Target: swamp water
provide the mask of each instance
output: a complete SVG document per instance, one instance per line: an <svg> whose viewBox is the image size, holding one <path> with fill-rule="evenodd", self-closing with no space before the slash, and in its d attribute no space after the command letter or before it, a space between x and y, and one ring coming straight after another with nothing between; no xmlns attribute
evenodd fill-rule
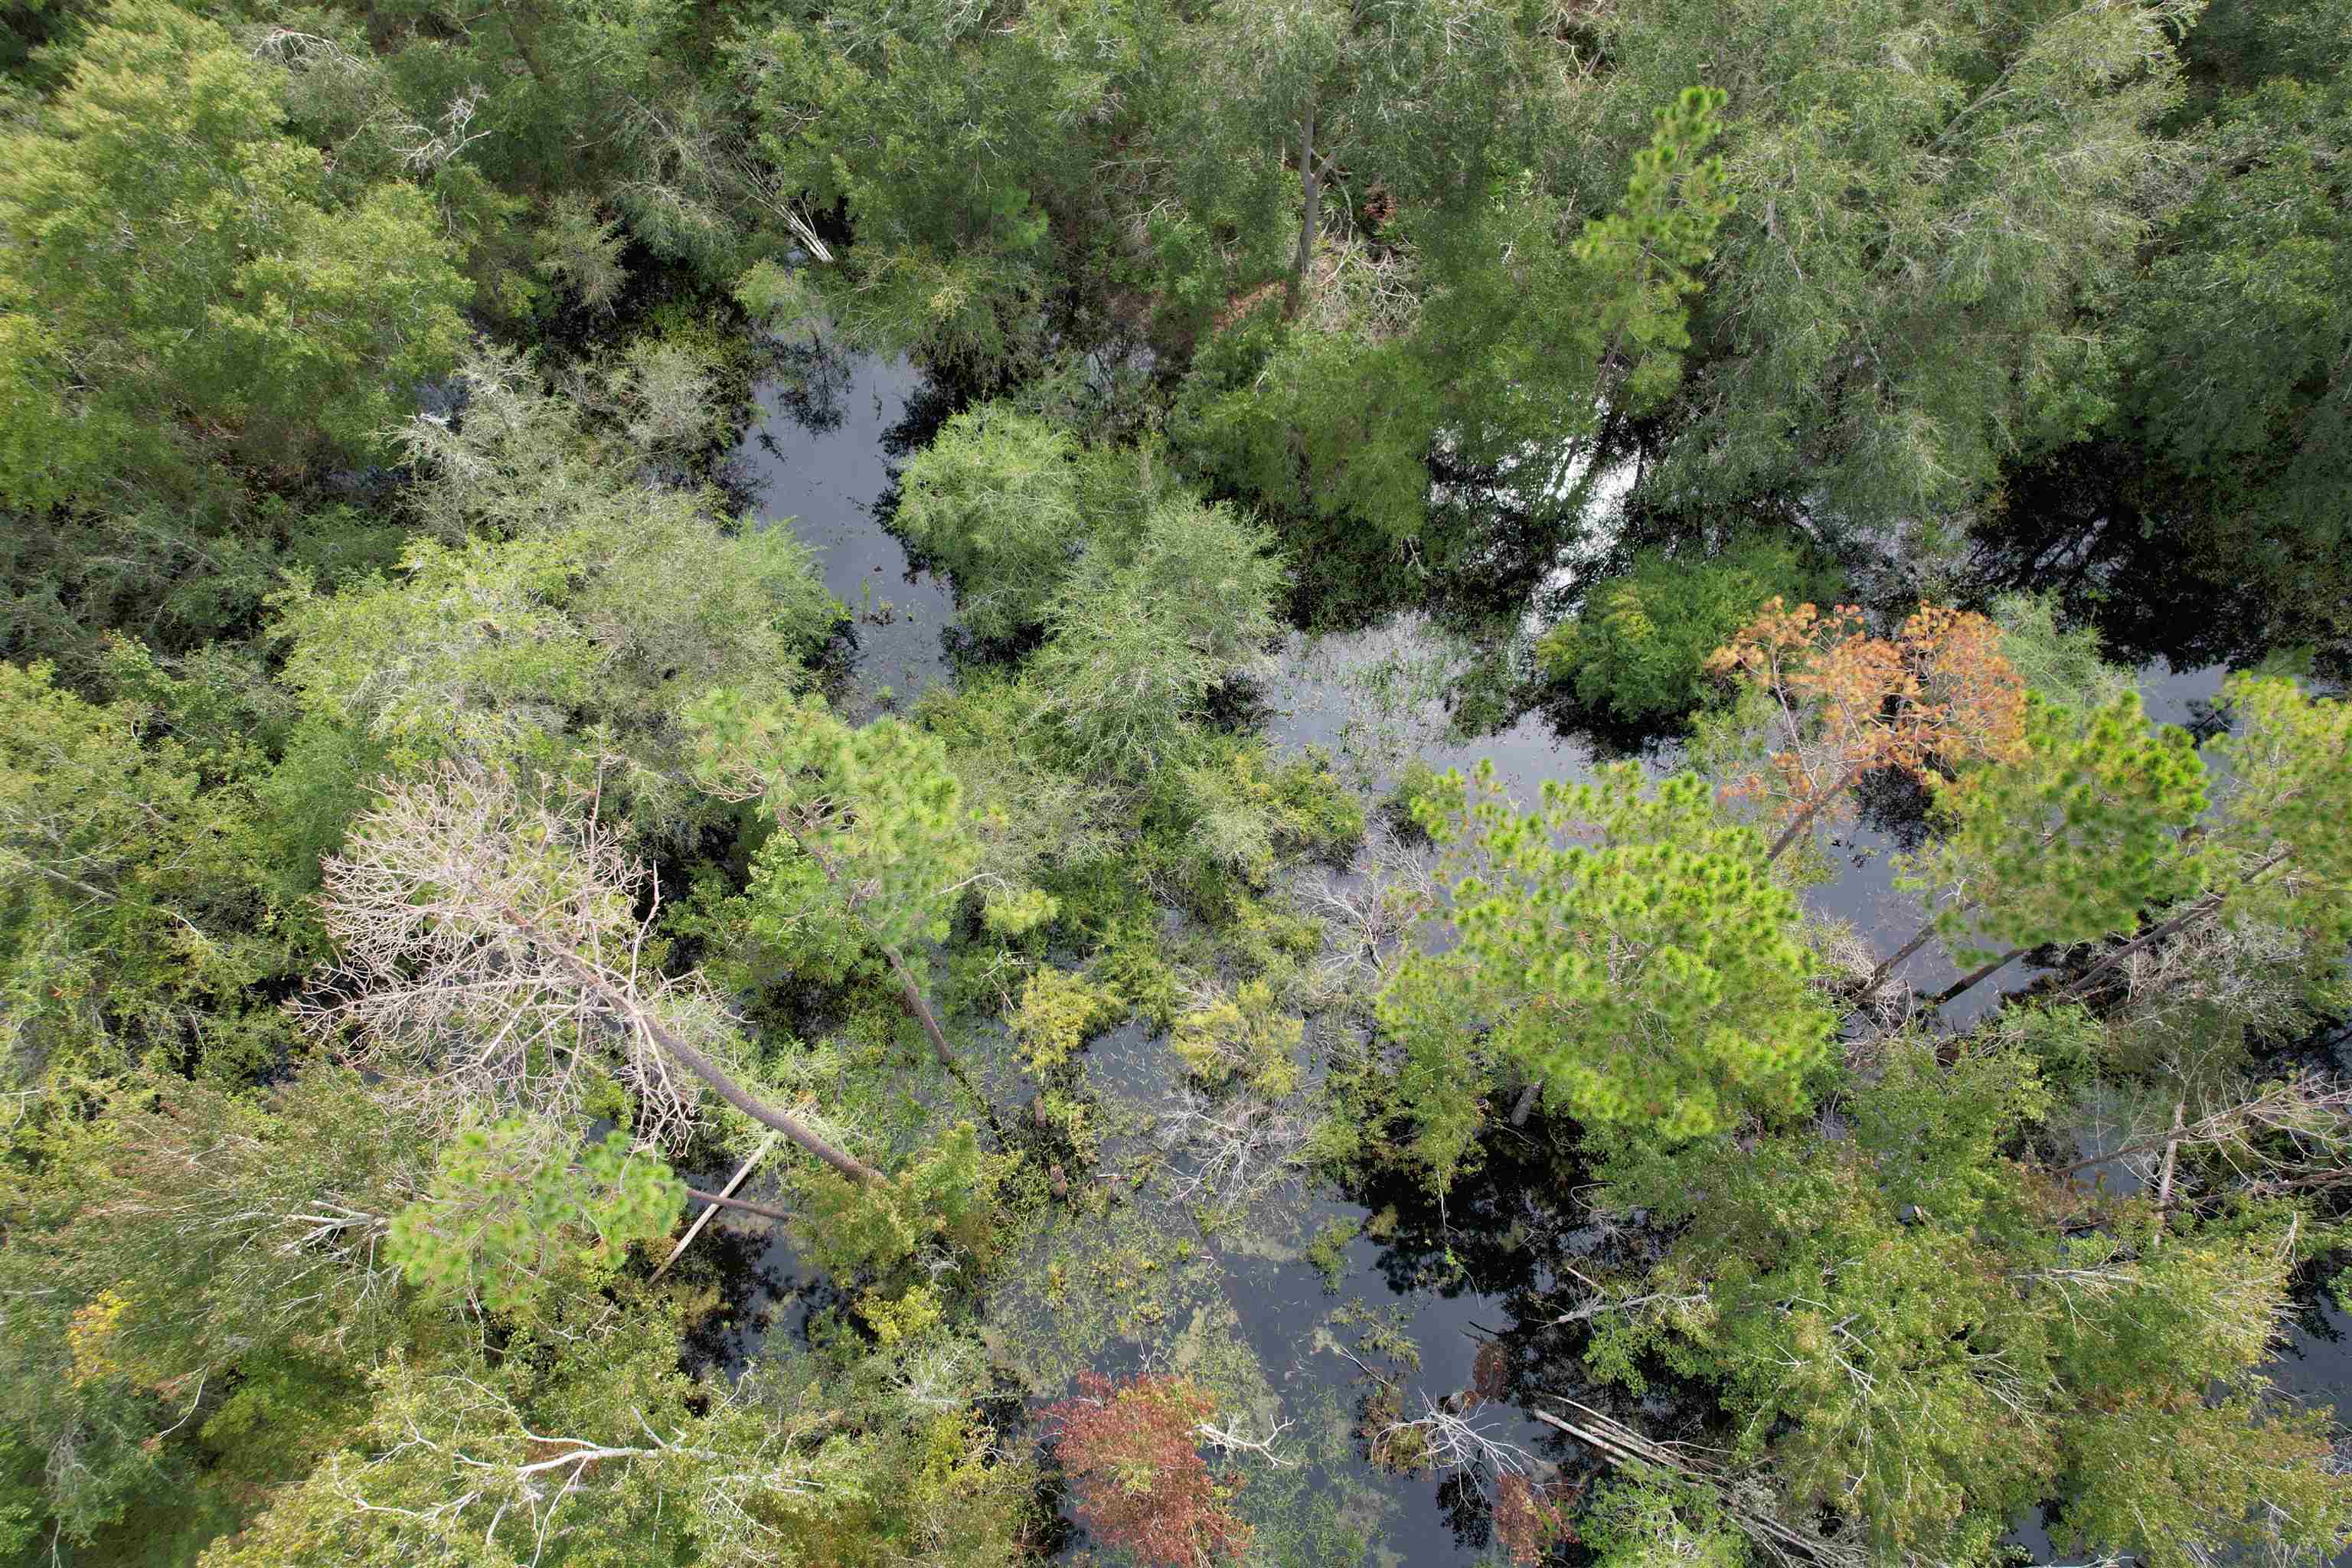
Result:
<svg viewBox="0 0 2352 1568"><path fill-rule="evenodd" d="M1595 1456L1525 1413L1580 1399L1658 1437L1696 1436L1708 1402L1659 1385L1639 1401L1585 1384L1572 1329L1556 1325L1580 1265L1612 1266L1640 1237L1595 1221L1553 1184L1559 1166L1538 1125L1490 1138L1484 1168L1439 1203L1409 1183L1346 1194L1279 1183L1204 1238L1186 1189L1199 1173L1159 1131L1185 1110L1167 1051L1131 1023L1092 1043L1086 1061L1109 1115L1097 1190L1076 1193L1028 1255L1002 1263L986 1330L999 1359L1022 1373L1037 1405L1067 1391L1077 1372L1183 1371L1216 1392L1223 1430L1277 1457L1237 1456L1249 1479L1236 1507L1285 1563L1411 1568L1503 1560L1490 1525L1495 1465L1398 1475L1368 1460L1363 1432L1453 1401L1507 1465L1571 1486L1596 1474ZM732 477L758 515L795 531L856 623L846 708L858 719L901 706L927 685L951 678L952 593L911 563L876 506L950 409L911 365L817 347L792 353L793 379L761 384L757 421L733 456ZM1542 779L1586 776L1594 753L1532 712L1499 733L1467 742L1451 733L1440 695L1449 654L1422 618L1408 612L1368 630L1288 643L1265 681L1265 731L1283 749L1318 745L1376 783L1415 756L1442 771L1490 758L1513 794L1529 800ZM709 1238L746 1289L701 1340L713 1357L740 1364L768 1333L800 1334L812 1310L839 1303L829 1285L799 1275L787 1242L762 1223L726 1215ZM1831 846L1840 875L1808 892L1809 906L1884 943L1916 929L1919 904L1892 886L1890 833L1857 824ZM2352 1388L2351 1324L2331 1306L2315 1302L2294 1327L2273 1373L2289 1393L2341 1407ZM2144 673L2143 690L2158 721L2190 722L2221 685L2221 669L2174 672L2159 665ZM1956 973L1932 946L1906 971L1920 990L1941 988ZM1028 1092L1013 1074L985 1086L1000 1104L1020 1105ZM2046 1563L2049 1543L2032 1521L2011 1538ZM1998 999L1990 984L1962 1002L1970 1016Z"/></svg>

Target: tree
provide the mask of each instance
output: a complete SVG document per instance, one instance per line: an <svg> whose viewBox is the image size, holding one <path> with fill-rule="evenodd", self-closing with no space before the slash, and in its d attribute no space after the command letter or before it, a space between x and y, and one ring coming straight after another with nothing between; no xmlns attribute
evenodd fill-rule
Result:
<svg viewBox="0 0 2352 1568"><path fill-rule="evenodd" d="M500 1106L554 1115L575 1113L613 1077L633 1090L638 1138L675 1149L691 1133L704 1087L748 1117L783 1134L854 1182L881 1182L880 1173L839 1148L809 1121L759 1100L720 1063L736 1050L728 1014L698 973L672 978L652 968L646 950L659 904L640 918L635 907L650 881L586 802L553 803L525 794L508 773L477 763L448 763L395 786L353 826L346 849L329 862L322 906L338 957L297 1008L307 1027L325 1041L352 1037L362 1059L397 1075L448 1119L469 1106Z"/></svg>
<svg viewBox="0 0 2352 1568"><path fill-rule="evenodd" d="M2284 936L2284 952L2275 954L2307 1003L2324 1009L2340 994L2337 957L2352 932L2352 909L2345 899L2352 879L2352 703L2313 698L2291 679L2240 674L2223 687L2237 731L2213 744L2225 770L2215 815L2198 847L2210 860L2203 874L2208 891L2105 954L2067 988L2069 995L2091 995L2105 976L2139 952L2218 917L2240 927L2265 927Z"/></svg>
<svg viewBox="0 0 2352 1568"><path fill-rule="evenodd" d="M2238 1220L2178 1227L2158 1244L2148 1196L2102 1202L2084 1223L2075 1197L1999 1152L2052 1106L2031 1057L1997 1038L1943 1047L1927 1036L1901 1036L1877 1056L1877 1080L1847 1085L1837 1127L1796 1129L1622 1156L1609 1171L1605 1204L1676 1228L1667 1257L1599 1306L1589 1359L1601 1374L1641 1386L1640 1358L1653 1355L1677 1374L1717 1380L1732 1414L1734 1457L1759 1461L1796 1509L1829 1507L1849 1521L1875 1559L1967 1560L1992 1550L2020 1507L2040 1497L2058 1499L2057 1538L2177 1566L2258 1546L2289 1561L2326 1561L2352 1528L2352 1485L2335 1473L2320 1413L2286 1414L2263 1374L2286 1303L2291 1215L2276 1205Z"/></svg>
<svg viewBox="0 0 2352 1568"><path fill-rule="evenodd" d="M1827 574L1788 541L1760 534L1738 537L1703 554L1652 549L1640 552L1625 574L1596 583L1586 591L1580 613L1546 632L1536 650L1548 677L1571 688L1578 704L1630 721L1675 720L1704 704L1711 694L1705 664L1771 597L1800 601L1812 597L1802 585L1820 583Z"/></svg>
<svg viewBox="0 0 2352 1568"><path fill-rule="evenodd" d="M427 470L415 504L433 536L412 540L394 575L372 574L326 595L305 582L281 595L274 632L289 645L282 679L313 714L371 736L403 763L457 755L556 772L586 773L616 755L625 803L649 834L683 838L710 808L683 784L690 742L677 715L692 698L722 684L782 698L803 683L805 664L829 639L842 615L788 529L748 527L712 514L712 496L649 485L636 472L670 447L658 432L680 423L677 405L708 396L700 374L663 374L681 385L657 396L647 364L617 367L616 409L638 433L595 440L576 402L546 395L512 357L488 353L469 362L461 377L472 401L459 428L421 415L407 426L411 450Z"/></svg>
<svg viewBox="0 0 2352 1568"><path fill-rule="evenodd" d="M1539 811L1522 815L1501 798L1490 764L1483 764L1466 808L1417 807L1417 816L1449 854L1443 874L1451 892L1439 919L1455 939L1444 952L1412 952L1381 994L1380 1020L1412 1057L1463 1062L1474 1043L1517 1068L1602 1142L1648 1141L1669 1144L1717 1132L1750 1110L1783 1116L1804 1105L1803 1079L1825 1057L1835 1022L1810 988L1815 961L1797 935L1798 902L1770 879L1758 836L1720 817L1703 780L1685 773L1645 791L1632 763L1604 768L1592 784L1545 784ZM1441 1147L1433 1163L1446 1171L1456 1154Z"/></svg>
<svg viewBox="0 0 2352 1568"><path fill-rule="evenodd" d="M1982 616L1923 603L1889 639L1870 633L1858 608L1842 605L1825 616L1810 604L1790 610L1778 599L1707 661L1710 670L1748 685L1761 699L1744 715L1759 733L1751 747L1769 753L1761 764L1749 761L1727 787L1734 797L1762 802L1767 818L1784 823L1766 858L1776 859L1829 812L1832 820L1846 808L1854 784L1874 768L1894 768L1929 782L1936 767L2017 758L2024 743L2024 684L1999 651L1999 630Z"/></svg>
<svg viewBox="0 0 2352 1568"><path fill-rule="evenodd" d="M658 1159L632 1150L626 1134L614 1131L598 1142L579 1143L558 1125L519 1119L466 1124L441 1151L431 1183L420 1197L390 1219L384 1237L386 1256L428 1300L445 1304L467 1301L509 1316L528 1311L541 1296L566 1277L591 1287L616 1272L631 1244L666 1235L676 1226L687 1188Z"/></svg>
<svg viewBox="0 0 2352 1568"><path fill-rule="evenodd" d="M2175 5L2062 7L1817 0L1768 8L1722 0L1637 0L1596 18L1588 46L1609 61L1590 89L1563 102L1563 148L1558 177L1597 207L1657 104L1693 81L1722 89L1728 101L1720 143L1726 195L1738 204L1712 243L1715 258L1691 323L1689 366L1669 418L1645 433L1641 500L1696 514L1747 500L1801 509L1814 527L1843 536L1900 529L1927 543L1992 493L2008 464L2081 440L2114 410L2117 330L2095 307L2125 280L2157 206L2149 183L2174 157L2158 130L2180 96L2177 40L2189 14Z"/></svg>
<svg viewBox="0 0 2352 1568"><path fill-rule="evenodd" d="M1058 1458L1076 1487L1078 1517L1108 1545L1133 1552L1139 1561L1163 1568L1193 1568L1203 1562L1237 1558L1246 1552L1252 1533L1223 1501L1232 1486L1213 1475L1199 1452L1200 1428L1214 1413L1214 1402L1205 1391L1183 1378L1145 1375L1118 1385L1092 1373L1080 1374L1080 1393L1045 1411Z"/></svg>
<svg viewBox="0 0 2352 1568"><path fill-rule="evenodd" d="M268 1434L276 1456L299 1456L333 1425L340 1398L407 1326L397 1272L381 1252L386 1224L423 1184L432 1147L417 1116L343 1069L313 1066L262 1099L166 1076L129 1084L101 1109L50 1123L44 1135L16 1128L7 1234L0 1247L0 1414L41 1475L38 1504L51 1529L81 1542L158 1487L200 1497L209 1486L197 1442L249 1386L251 1405L279 1383L306 1392Z"/></svg>
<svg viewBox="0 0 2352 1568"><path fill-rule="evenodd" d="M1046 604L1088 535L1088 521L1079 508L1076 444L1059 427L1001 405L987 405L951 417L903 474L894 523L916 548L944 569L957 584L957 617L978 637L1005 638L1042 621Z"/></svg>
<svg viewBox="0 0 2352 1568"><path fill-rule="evenodd" d="M2119 314L2126 382L2118 420L2150 458L2149 509L2165 527L2182 531L2206 575L2260 586L2246 598L2274 637L2347 636L2344 520L2331 478L2352 461L2352 380L2344 368L2352 332L2352 218L2347 218L2345 160L2352 148L2352 84L2332 50L2245 84L2181 148L2200 177L2193 192L2156 237L2153 259L2126 291ZM2302 17L2248 10L2279 34L2299 20L2325 29L2324 10Z"/></svg>
<svg viewBox="0 0 2352 1568"><path fill-rule="evenodd" d="M762 708L723 689L706 698L690 711L698 734L698 775L728 798L758 801L772 814L780 832L755 858L749 891L753 935L779 952L871 950L886 961L909 1016L920 1026L941 1066L953 1068L957 1058L907 954L914 942L944 941L950 916L971 885L979 855L957 776L948 768L938 740L894 717L855 728L836 720L818 697L784 708Z"/></svg>
<svg viewBox="0 0 2352 1568"><path fill-rule="evenodd" d="M2189 735L2175 726L2153 731L2134 691L2089 714L2028 696L2023 756L1973 771L1937 797L1947 828L1908 868L1897 885L1948 895L1927 929L1943 936L1959 963L1983 965L1943 994L1948 1000L2032 947L2092 942L2194 889L2200 869L2183 837L2206 808L2205 767ZM1874 984L1922 943L1925 931L1879 967Z"/></svg>
<svg viewBox="0 0 2352 1568"><path fill-rule="evenodd" d="M1213 689L1253 668L1280 630L1276 603L1286 574L1265 528L1233 509L1177 495L1153 503L1131 538L1108 533L1086 550L1048 606L1048 640L1030 662L1025 683L1037 721L1051 728L1080 771L1129 782L1145 777L1181 751L1191 721Z"/></svg>
<svg viewBox="0 0 2352 1568"><path fill-rule="evenodd" d="M266 68L235 47L222 27L170 4L120 0L75 47L73 66L57 100L0 144L0 226L12 258L0 294L0 500L24 508L96 503L112 481L152 482L184 452L280 464L337 451L370 454L409 388L449 365L462 340L457 310L467 291L450 264L452 249L418 192L393 184L340 200L319 152L282 135L283 113Z"/></svg>
<svg viewBox="0 0 2352 1568"><path fill-rule="evenodd" d="M263 763L243 748L209 757L162 733L155 706L131 699L98 705L57 688L47 667L0 664L0 942L7 954L7 1071L18 1083L115 1074L143 1065L189 1067L233 1078L285 1049L283 1022L256 992L289 976L306 961L304 922L281 907L268 857L273 846L252 790Z"/></svg>

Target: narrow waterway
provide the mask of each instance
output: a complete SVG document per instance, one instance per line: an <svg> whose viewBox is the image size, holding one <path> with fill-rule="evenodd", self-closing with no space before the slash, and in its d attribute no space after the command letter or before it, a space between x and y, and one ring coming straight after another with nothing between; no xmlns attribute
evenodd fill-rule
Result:
<svg viewBox="0 0 2352 1568"><path fill-rule="evenodd" d="M1501 1394L1472 1415L1500 1450L1570 1484L1591 1473L1591 1457L1523 1413L1526 1400L1592 1396L1543 1307L1579 1258L1605 1258L1619 1237L1545 1194L1534 1148L1523 1180L1507 1131L1477 1173L1439 1204L1412 1188L1344 1194L1288 1187L1261 1201L1270 1218L1194 1244L1186 1205L1140 1186L1092 1225L1112 1238L1100 1244L1157 1277L1141 1320L1034 1333L1036 1320L1076 1311L1045 1283L1072 1255L1052 1236L1003 1286L991 1332L1044 1399L1066 1390L1074 1366L1035 1348L1049 1342L1116 1375L1158 1346L1162 1364L1228 1363L1238 1343L1263 1379L1262 1407L1237 1413L1250 1436L1287 1422L1274 1448L1289 1461L1252 1485L1284 1499L1288 1561L1428 1566L1497 1559L1476 1478L1392 1476L1361 1458L1367 1399L1386 1379L1404 1417L1476 1384ZM896 465L927 438L941 411L909 365L815 347L784 355L785 374L759 387L759 417L733 458L733 471L761 518L793 530L820 561L825 584L856 616L846 703L863 716L902 703L929 683L952 678L951 593L910 560L884 524ZM1286 747L1322 746L1376 785L1409 758L1465 770L1489 757L1515 793L1529 798L1542 779L1583 776L1594 752L1531 713L1501 733L1467 740L1450 732L1443 697L1448 651L1424 621L1408 613L1365 631L1290 643L1265 677L1268 733ZM746 1283L709 1349L738 1363L768 1333L795 1333L827 1290L799 1274L782 1240L733 1215L719 1222L730 1277ZM1808 893L1812 907L1885 943L1916 926L1918 901L1895 888L1888 835L1858 826L1832 843L1840 875ZM2289 1392L2341 1407L2352 1384L2351 1325L2331 1305L2315 1304L2294 1327L2273 1372ZM1167 1101L1170 1057L1129 1025L1091 1047L1090 1072L1139 1107ZM2157 668L2143 672L2143 689L2156 719L2189 723L2219 688L2221 671ZM1660 1392L1622 1410L1662 1436L1703 1415L1704 1403ZM1932 950L1915 960L1910 977L1922 990L1941 987L1954 973ZM1106 1142L1106 1171L1149 1152L1140 1131ZM2014 1539L2048 1563L2048 1541L2026 1521ZM1988 984L1967 1006L1991 1006L2000 990ZM1408 1341L1420 1359L1380 1353ZM1671 750L1644 763L1671 770Z"/></svg>

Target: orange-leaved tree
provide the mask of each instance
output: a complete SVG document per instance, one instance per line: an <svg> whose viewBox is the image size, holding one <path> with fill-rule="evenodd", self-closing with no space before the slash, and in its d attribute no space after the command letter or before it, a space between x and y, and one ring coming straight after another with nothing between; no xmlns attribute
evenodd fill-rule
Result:
<svg viewBox="0 0 2352 1568"><path fill-rule="evenodd" d="M1139 1376L1118 1384L1092 1373L1081 1374L1078 1394L1045 1412L1061 1464L1073 1483L1077 1518L1104 1542L1133 1552L1139 1562L1165 1568L1192 1568L1219 1559L1236 1559L1249 1548L1251 1528L1231 1512L1226 1500L1239 1480L1214 1476L1198 1449L1199 1429L1215 1411L1213 1398L1189 1379L1160 1375Z"/></svg>
<svg viewBox="0 0 2352 1568"><path fill-rule="evenodd" d="M1878 768L1896 768L1932 784L1935 766L2016 760L2024 752L2024 681L2000 651L2000 629L1977 614L1924 603L1889 637L1875 635L1855 605L1788 607L1778 596L1707 662L1709 670L1752 686L1761 695L1770 752L1764 763L1742 771L1728 785L1731 795L1758 802L1783 827L1766 858L1775 859L1825 816L1833 821L1849 810L1852 788L1862 776Z"/></svg>

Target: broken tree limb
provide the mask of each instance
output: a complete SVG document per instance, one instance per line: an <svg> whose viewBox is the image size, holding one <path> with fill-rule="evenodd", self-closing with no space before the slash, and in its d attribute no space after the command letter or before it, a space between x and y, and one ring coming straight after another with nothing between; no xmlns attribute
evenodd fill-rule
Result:
<svg viewBox="0 0 2352 1568"><path fill-rule="evenodd" d="M779 1134L771 1131L759 1145L740 1164L718 1194L707 1194L688 1188L707 1205L654 1274L652 1279L660 1279L698 1237L722 1205L730 1205L733 1195L759 1162L771 1152Z"/></svg>

